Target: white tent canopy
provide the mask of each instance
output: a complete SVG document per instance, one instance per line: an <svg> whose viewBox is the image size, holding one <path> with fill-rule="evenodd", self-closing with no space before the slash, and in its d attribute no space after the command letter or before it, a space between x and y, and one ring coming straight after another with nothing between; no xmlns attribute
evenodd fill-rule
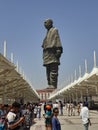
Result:
<svg viewBox="0 0 98 130"><path fill-rule="evenodd" d="M39 100L39 97L37 93L34 89L24 78L18 71L17 73L16 66L5 57L1 54L0 55L0 98L4 104L6 101L6 103L11 100L20 99L18 98L22 99L20 98L24 99L25 102L32 101L30 102L35 102Z"/></svg>

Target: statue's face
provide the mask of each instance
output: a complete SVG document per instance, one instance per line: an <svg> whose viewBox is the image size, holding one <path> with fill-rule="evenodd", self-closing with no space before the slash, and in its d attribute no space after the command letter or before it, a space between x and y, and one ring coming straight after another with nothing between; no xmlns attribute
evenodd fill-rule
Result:
<svg viewBox="0 0 98 130"><path fill-rule="evenodd" d="M44 25L46 29L50 29L52 26L53 22L49 19L45 21L44 24Z"/></svg>

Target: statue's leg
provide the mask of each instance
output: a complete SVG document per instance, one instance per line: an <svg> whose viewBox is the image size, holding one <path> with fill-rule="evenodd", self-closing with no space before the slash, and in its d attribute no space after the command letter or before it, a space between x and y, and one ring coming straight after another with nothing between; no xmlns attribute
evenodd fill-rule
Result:
<svg viewBox="0 0 98 130"><path fill-rule="evenodd" d="M48 84L50 86L51 85L50 80L50 65L47 65L46 68L46 72Z"/></svg>
<svg viewBox="0 0 98 130"><path fill-rule="evenodd" d="M53 86L51 87L57 88L58 76L58 64L51 64L50 67L50 84Z"/></svg>

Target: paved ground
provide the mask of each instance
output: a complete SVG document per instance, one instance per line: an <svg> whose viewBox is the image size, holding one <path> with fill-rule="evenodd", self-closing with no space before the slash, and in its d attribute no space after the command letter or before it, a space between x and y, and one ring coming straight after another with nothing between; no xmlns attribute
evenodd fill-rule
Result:
<svg viewBox="0 0 98 130"><path fill-rule="evenodd" d="M63 116L60 116L58 117L60 121L61 125L61 130L83 130L82 122L79 116L78 115L74 116L67 116L66 112L65 111ZM90 115L92 124L89 128L89 130L98 130L98 112L96 111L90 111ZM36 122L31 126L30 130L45 130L44 122L44 118L42 117L40 120L38 119L33 120Z"/></svg>

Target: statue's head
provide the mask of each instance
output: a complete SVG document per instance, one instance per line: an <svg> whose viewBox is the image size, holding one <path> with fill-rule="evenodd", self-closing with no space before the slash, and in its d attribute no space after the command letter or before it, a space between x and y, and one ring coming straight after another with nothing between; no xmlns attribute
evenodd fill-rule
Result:
<svg viewBox="0 0 98 130"><path fill-rule="evenodd" d="M52 26L53 28L53 20L49 18L50 19L46 19L44 22L44 26L49 30Z"/></svg>

